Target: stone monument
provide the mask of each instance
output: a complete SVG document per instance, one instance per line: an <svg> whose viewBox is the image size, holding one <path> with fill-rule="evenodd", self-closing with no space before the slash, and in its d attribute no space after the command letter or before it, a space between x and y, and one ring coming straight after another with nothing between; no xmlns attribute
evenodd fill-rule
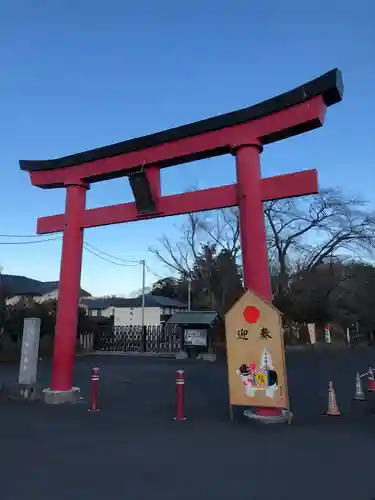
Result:
<svg viewBox="0 0 375 500"><path fill-rule="evenodd" d="M33 400L41 398L41 390L37 388L36 382L37 380L37 374L40 330L41 322L40 318L25 318L24 323L21 354L18 381L17 383L3 384L1 387L1 395L11 399Z"/></svg>
<svg viewBox="0 0 375 500"><path fill-rule="evenodd" d="M39 344L41 320L40 318L25 318L24 323L21 355L19 373L18 384L25 386L31 386L36 384L38 361Z"/></svg>

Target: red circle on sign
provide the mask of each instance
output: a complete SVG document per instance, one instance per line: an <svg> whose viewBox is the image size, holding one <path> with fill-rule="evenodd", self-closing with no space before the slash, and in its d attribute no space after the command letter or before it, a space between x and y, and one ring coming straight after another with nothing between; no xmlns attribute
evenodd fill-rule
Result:
<svg viewBox="0 0 375 500"><path fill-rule="evenodd" d="M258 320L260 315L260 311L255 307L253 306L249 306L244 309L243 314L244 319L249 323L256 323Z"/></svg>

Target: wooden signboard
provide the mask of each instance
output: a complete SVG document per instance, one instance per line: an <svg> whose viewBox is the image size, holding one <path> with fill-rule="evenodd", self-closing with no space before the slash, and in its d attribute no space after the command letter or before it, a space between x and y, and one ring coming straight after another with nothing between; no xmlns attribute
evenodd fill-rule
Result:
<svg viewBox="0 0 375 500"><path fill-rule="evenodd" d="M289 410L289 403L281 313L269 303L259 297L253 291L247 291L235 304L225 316L229 393L229 401L230 407L235 405L242 406L281 408Z"/></svg>

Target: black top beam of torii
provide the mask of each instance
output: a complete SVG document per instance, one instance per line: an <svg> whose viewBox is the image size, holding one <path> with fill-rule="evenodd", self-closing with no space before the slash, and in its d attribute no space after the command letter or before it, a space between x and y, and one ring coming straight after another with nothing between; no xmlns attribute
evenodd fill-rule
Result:
<svg viewBox="0 0 375 500"><path fill-rule="evenodd" d="M341 101L343 94L343 82L341 73L338 69L334 69L297 88L252 106L239 110L189 124L133 139L52 160L32 161L20 160L20 169L31 172L60 169L137 151L174 141L230 127L271 115L285 109L305 102L319 95L323 97L326 106L330 106ZM271 143L285 138L285 132L281 131L262 138L264 144ZM301 125L299 129L290 131L290 135L307 131Z"/></svg>

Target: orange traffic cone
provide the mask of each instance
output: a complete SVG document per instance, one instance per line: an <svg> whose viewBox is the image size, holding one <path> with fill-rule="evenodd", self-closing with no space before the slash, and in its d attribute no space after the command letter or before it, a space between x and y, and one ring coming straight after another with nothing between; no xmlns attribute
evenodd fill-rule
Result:
<svg viewBox="0 0 375 500"><path fill-rule="evenodd" d="M328 409L325 415L330 416L341 416L336 400L336 397L332 382L330 380L329 384L328 395Z"/></svg>
<svg viewBox="0 0 375 500"><path fill-rule="evenodd" d="M371 392L375 392L375 380L373 371L371 367L369 367L368 376L368 391Z"/></svg>

